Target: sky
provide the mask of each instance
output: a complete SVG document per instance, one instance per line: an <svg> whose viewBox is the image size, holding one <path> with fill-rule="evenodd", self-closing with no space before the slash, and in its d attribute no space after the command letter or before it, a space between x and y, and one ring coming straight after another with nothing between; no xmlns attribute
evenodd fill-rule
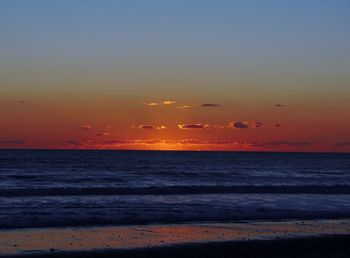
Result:
<svg viewBox="0 0 350 258"><path fill-rule="evenodd" d="M239 0L235 1L217 0L188 1L182 0L117 1L65 0L0 0L0 148L99 149L178 150L290 151L350 152L350 2L346 0Z"/></svg>

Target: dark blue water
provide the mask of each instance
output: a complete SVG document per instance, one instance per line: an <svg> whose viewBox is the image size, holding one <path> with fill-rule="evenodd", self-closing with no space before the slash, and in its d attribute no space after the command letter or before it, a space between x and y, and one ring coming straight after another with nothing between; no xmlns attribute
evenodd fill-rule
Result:
<svg viewBox="0 0 350 258"><path fill-rule="evenodd" d="M261 219L328 218L350 217L350 154L266 153L202 152L106 151L43 151L1 150L0 155L0 228L97 225L148 223L203 221L223 221Z"/></svg>

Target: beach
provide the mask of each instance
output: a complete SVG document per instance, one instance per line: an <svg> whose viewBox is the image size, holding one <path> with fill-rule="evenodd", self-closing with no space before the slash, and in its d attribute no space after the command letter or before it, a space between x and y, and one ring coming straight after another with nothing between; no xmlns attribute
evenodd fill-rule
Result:
<svg viewBox="0 0 350 258"><path fill-rule="evenodd" d="M246 221L231 223L199 223L142 225L124 226L51 228L42 228L7 230L0 230L0 257L146 257L223 257L234 254L244 255L244 257L252 257L257 254L261 257L324 257L322 255L329 254L325 257L348 257L350 250L348 245L350 238L350 219L341 220L311 220L256 222ZM294 256L302 253L305 256ZM306 256L309 254L321 256Z"/></svg>
<svg viewBox="0 0 350 258"><path fill-rule="evenodd" d="M350 232L350 195L349 154L333 154L194 152L81 151L46 151L3 150L0 171L0 257L7 257L242 257L291 258L310 257L350 257L348 245Z"/></svg>

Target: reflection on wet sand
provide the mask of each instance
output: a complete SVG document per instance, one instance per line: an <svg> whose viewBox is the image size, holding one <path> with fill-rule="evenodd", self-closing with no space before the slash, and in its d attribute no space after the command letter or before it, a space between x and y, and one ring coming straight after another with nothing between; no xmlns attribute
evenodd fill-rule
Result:
<svg viewBox="0 0 350 258"><path fill-rule="evenodd" d="M269 222L229 223L206 223L157 225L122 226L100 227L72 228L48 228L36 229L4 230L0 231L0 254L4 255L24 253L41 253L57 251L76 251L106 249L128 249L165 246L179 244L211 242L230 241L265 240L283 238L288 238L312 236L342 234L349 234L350 230L350 220L315 220L309 221Z"/></svg>

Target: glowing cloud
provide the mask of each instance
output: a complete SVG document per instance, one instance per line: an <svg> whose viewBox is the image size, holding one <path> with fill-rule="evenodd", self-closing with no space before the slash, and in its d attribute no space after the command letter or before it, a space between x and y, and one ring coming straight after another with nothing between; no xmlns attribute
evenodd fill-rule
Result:
<svg viewBox="0 0 350 258"><path fill-rule="evenodd" d="M166 100L162 102L164 105L169 105L174 104L177 102L170 100Z"/></svg>
<svg viewBox="0 0 350 258"><path fill-rule="evenodd" d="M175 108L182 109L187 109L192 108L195 106L185 105L184 106L180 106Z"/></svg>
<svg viewBox="0 0 350 258"><path fill-rule="evenodd" d="M144 149L188 149L197 148L208 150L235 150L239 149L252 150L267 149L265 150L280 148L284 149L287 148L303 148L312 146L312 143L304 141L275 141L262 143L256 142L251 143L249 142L240 142L229 140L217 140L187 139L180 139L176 140L166 139L154 139L135 139L123 140L119 139L101 140L88 140L86 141L70 140L57 143L56 147L68 148L89 149L93 148L102 149ZM350 146L350 143L345 143L344 146Z"/></svg>
<svg viewBox="0 0 350 258"><path fill-rule="evenodd" d="M162 125L155 128L158 130L163 130L167 129L167 127Z"/></svg>
<svg viewBox="0 0 350 258"><path fill-rule="evenodd" d="M158 102L138 102L144 105L151 106L156 106L167 105L171 105L176 103L175 101L171 100L164 100L166 101Z"/></svg>
<svg viewBox="0 0 350 258"><path fill-rule="evenodd" d="M161 105L161 103L151 102L147 103L142 103L142 104L150 106L156 106Z"/></svg>
<svg viewBox="0 0 350 258"><path fill-rule="evenodd" d="M235 145L239 143L232 141L223 141L217 140L213 141L209 141L194 139L184 139L177 142L179 144L196 145Z"/></svg>
<svg viewBox="0 0 350 258"><path fill-rule="evenodd" d="M117 140L99 141L90 142L90 144L95 145L102 147L109 147L127 145L137 145L141 144L146 145L152 145L162 143L164 142L164 140L158 139L146 139L140 140L142 139L130 140L121 140L115 139Z"/></svg>
<svg viewBox="0 0 350 258"><path fill-rule="evenodd" d="M82 129L86 131L91 129L93 127L89 125L84 125L83 124Z"/></svg>
<svg viewBox="0 0 350 258"><path fill-rule="evenodd" d="M183 129L205 129L205 125L199 124L180 124L179 123L178 128Z"/></svg>

